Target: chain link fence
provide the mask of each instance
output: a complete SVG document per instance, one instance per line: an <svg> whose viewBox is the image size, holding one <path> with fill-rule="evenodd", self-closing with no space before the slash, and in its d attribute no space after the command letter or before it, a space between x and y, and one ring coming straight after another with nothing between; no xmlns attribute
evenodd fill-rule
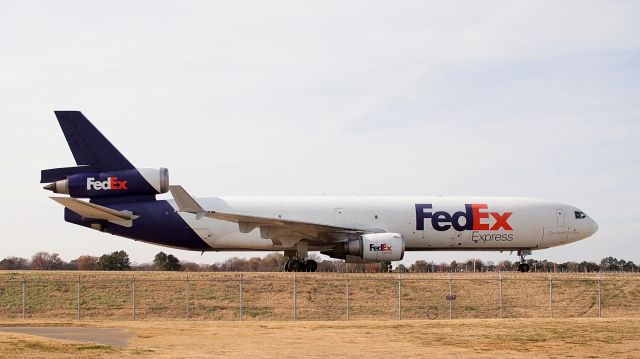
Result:
<svg viewBox="0 0 640 359"><path fill-rule="evenodd" d="M526 273L428 274L242 273L208 273L170 274L159 272L115 273L92 272L24 272L0 274L0 317L4 320L26 319L127 320L177 319L200 320L396 320L483 318L522 318L619 317L640 316L640 275L546 274Z"/></svg>

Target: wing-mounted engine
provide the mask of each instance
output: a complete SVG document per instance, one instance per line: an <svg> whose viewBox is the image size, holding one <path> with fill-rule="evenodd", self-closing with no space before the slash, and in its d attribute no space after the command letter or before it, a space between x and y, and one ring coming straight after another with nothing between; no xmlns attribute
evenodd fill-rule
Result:
<svg viewBox="0 0 640 359"><path fill-rule="evenodd" d="M147 195L154 195L168 192L169 188L169 177L167 168L152 169L150 168L141 168L115 171L86 172L71 174L64 179L52 183L43 187L56 193L67 194L75 198L98 198L128 196Z"/></svg>
<svg viewBox="0 0 640 359"><path fill-rule="evenodd" d="M343 259L349 262L368 261L372 262L393 261L401 260L404 256L405 246L404 240L400 234L396 233L370 233L361 235L359 238L338 244L332 250L320 252L323 254L328 255L333 258Z"/></svg>

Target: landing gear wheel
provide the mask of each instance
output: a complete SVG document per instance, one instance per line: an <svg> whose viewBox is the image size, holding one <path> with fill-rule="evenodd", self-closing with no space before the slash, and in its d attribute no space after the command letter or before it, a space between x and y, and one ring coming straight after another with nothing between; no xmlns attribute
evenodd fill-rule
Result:
<svg viewBox="0 0 640 359"><path fill-rule="evenodd" d="M316 261L301 257L289 256L284 265L284 272L316 272L318 265Z"/></svg>
<svg viewBox="0 0 640 359"><path fill-rule="evenodd" d="M517 269L521 272L528 272L530 268L528 263L526 263L525 256L527 255L531 255L531 250L518 250L517 254L520 256L520 263Z"/></svg>
<svg viewBox="0 0 640 359"><path fill-rule="evenodd" d="M306 268L308 272L316 272L317 268L317 262L313 260L308 260L306 263Z"/></svg>
<svg viewBox="0 0 640 359"><path fill-rule="evenodd" d="M295 259L289 262L288 268L290 272L298 272L301 270L302 264L299 260Z"/></svg>

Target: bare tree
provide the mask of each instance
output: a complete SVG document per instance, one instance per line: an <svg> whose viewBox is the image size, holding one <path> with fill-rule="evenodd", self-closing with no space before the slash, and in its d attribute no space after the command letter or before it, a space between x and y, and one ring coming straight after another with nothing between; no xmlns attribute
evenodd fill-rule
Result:
<svg viewBox="0 0 640 359"><path fill-rule="evenodd" d="M74 260L75 263L77 270L88 270L86 271L96 270L97 268L98 257L96 257L88 255L83 255Z"/></svg>
<svg viewBox="0 0 640 359"><path fill-rule="evenodd" d="M186 262L181 262L181 271L188 272L198 272L202 271L202 267L198 264L193 262L184 261Z"/></svg>
<svg viewBox="0 0 640 359"><path fill-rule="evenodd" d="M47 252L42 251L36 253L31 260L31 269L42 270L62 269L64 262L60 259L58 254L56 253L51 254Z"/></svg>

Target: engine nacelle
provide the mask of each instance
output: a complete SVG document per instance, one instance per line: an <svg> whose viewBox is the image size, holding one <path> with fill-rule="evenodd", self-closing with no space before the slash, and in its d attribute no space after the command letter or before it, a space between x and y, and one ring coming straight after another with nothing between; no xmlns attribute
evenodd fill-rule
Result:
<svg viewBox="0 0 640 359"><path fill-rule="evenodd" d="M68 176L63 180L57 181L45 187L55 193L69 194L71 197L90 198L117 197L122 196L145 195L154 195L162 193L166 193L169 189L169 177L167 168L152 169L146 168L128 170L73 174Z"/></svg>
<svg viewBox="0 0 640 359"><path fill-rule="evenodd" d="M330 252L323 252L323 254L327 254L334 258L347 259L351 262L357 258L363 261L383 262L384 261L397 261L402 259L404 255L405 245L404 240L400 234L396 233L372 233L363 235L357 239L351 240L335 247Z"/></svg>

